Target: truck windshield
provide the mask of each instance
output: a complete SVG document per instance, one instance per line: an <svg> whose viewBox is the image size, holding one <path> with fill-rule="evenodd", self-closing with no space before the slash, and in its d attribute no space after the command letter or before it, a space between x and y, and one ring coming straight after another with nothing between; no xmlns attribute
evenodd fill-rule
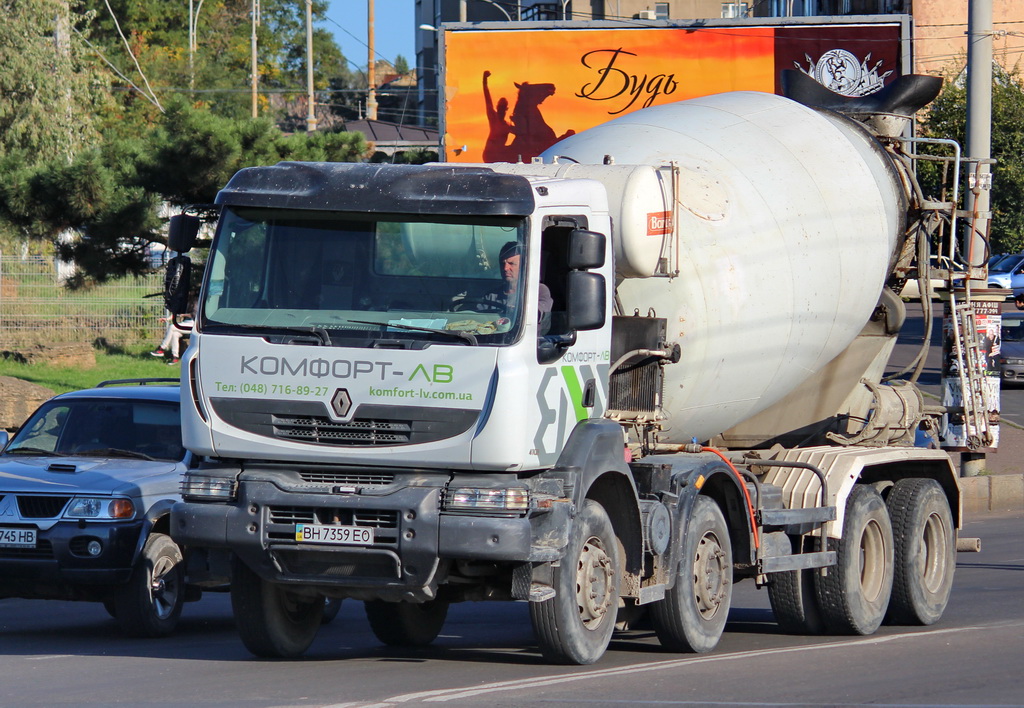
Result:
<svg viewBox="0 0 1024 708"><path fill-rule="evenodd" d="M519 268L512 274L501 268L500 258L510 253L525 254L523 221L514 218L435 221L386 220L314 211L227 208L222 215L209 262L201 328L212 331L225 327L266 335L311 332L320 343L370 346L381 339L420 340L459 346L470 344L508 344L519 331L522 294Z"/></svg>

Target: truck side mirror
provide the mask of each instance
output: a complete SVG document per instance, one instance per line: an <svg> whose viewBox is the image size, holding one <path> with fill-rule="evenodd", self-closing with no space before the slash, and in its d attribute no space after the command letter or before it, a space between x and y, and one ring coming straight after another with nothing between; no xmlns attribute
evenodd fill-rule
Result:
<svg viewBox="0 0 1024 708"><path fill-rule="evenodd" d="M575 229L570 233L567 260L568 268L572 270L587 270L603 266L605 262L605 235L601 233L579 229Z"/></svg>
<svg viewBox="0 0 1024 708"><path fill-rule="evenodd" d="M190 288L191 272L191 260L186 256L180 255L167 262L164 283L164 299L166 308L172 315L179 315L187 313L189 309L188 297Z"/></svg>
<svg viewBox="0 0 1024 708"><path fill-rule="evenodd" d="M567 313L568 327L570 331L578 331L598 329L604 326L606 315L606 301L605 278L600 274L574 270L568 274L567 285Z"/></svg>
<svg viewBox="0 0 1024 708"><path fill-rule="evenodd" d="M187 253L195 244L202 220L197 216L182 214L171 216L169 223L168 236L168 246L171 250L181 253Z"/></svg>

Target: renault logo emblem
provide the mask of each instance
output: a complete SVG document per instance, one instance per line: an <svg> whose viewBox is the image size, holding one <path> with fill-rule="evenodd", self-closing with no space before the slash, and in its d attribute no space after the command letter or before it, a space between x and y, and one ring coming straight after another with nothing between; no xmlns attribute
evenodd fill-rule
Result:
<svg viewBox="0 0 1024 708"><path fill-rule="evenodd" d="M15 516L15 497L9 495L4 497L0 503L0 517L7 516Z"/></svg>
<svg viewBox="0 0 1024 708"><path fill-rule="evenodd" d="M334 394L331 399L331 407L335 416L340 419L346 418L349 413L352 406L352 402L349 394L345 388L339 388Z"/></svg>

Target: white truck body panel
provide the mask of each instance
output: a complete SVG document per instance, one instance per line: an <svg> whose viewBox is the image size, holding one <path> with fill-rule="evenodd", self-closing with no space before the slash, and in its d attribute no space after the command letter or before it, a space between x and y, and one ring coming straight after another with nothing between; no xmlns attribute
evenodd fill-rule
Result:
<svg viewBox="0 0 1024 708"><path fill-rule="evenodd" d="M882 153L873 151L867 138L840 117L829 116L774 95L742 92L718 95L650 108L612 121L561 141L543 155L547 160L562 156L599 166L610 153L616 162L661 165L676 161L681 171L677 221L666 250L661 238L624 230L615 236L624 240L646 238L650 254L678 250L669 257L669 268L679 267L678 277L629 278L638 268L628 267L617 289L624 313L653 309L668 320L668 337L682 344L683 361L666 369L664 409L668 417L666 443L707 439L778 401L851 344L877 303L900 230L898 183ZM639 248L632 244L619 248L618 254Z"/></svg>

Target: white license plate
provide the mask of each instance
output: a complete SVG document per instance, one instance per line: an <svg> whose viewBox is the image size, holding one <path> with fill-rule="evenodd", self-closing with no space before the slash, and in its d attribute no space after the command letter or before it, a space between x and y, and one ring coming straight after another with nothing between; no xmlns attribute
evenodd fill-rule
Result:
<svg viewBox="0 0 1024 708"><path fill-rule="evenodd" d="M0 527L0 547L36 547L36 529L10 528Z"/></svg>
<svg viewBox="0 0 1024 708"><path fill-rule="evenodd" d="M374 531L373 527L340 526L313 524L296 524L295 536L296 542L347 545L371 545L374 540Z"/></svg>

